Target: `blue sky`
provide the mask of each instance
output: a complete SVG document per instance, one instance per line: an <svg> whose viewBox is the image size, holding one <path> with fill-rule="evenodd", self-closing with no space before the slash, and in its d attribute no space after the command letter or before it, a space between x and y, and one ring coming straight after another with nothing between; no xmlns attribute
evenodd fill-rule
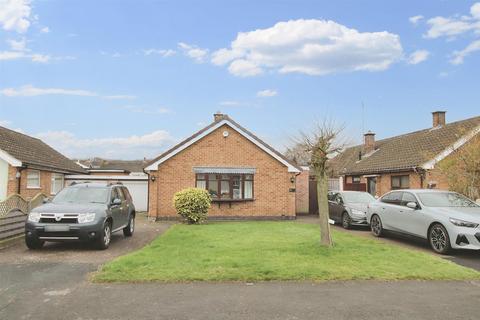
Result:
<svg viewBox="0 0 480 320"><path fill-rule="evenodd" d="M480 115L480 2L468 1L152 1L127 0L119 1L0 0L0 124L39 137L70 157L149 158L210 122L215 111L225 112L281 151L300 130L308 130L315 120L328 118L346 126L345 133L352 141L361 142L362 130L372 130L382 138L431 126L431 111L442 109L447 110L447 122Z"/></svg>

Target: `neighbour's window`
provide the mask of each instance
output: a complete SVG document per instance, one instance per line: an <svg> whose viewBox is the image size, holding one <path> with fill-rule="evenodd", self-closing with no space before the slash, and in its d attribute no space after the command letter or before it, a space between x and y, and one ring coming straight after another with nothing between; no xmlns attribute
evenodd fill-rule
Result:
<svg viewBox="0 0 480 320"><path fill-rule="evenodd" d="M37 189L41 187L40 184L40 171L36 170L28 170L27 175L27 188L33 188Z"/></svg>
<svg viewBox="0 0 480 320"><path fill-rule="evenodd" d="M54 173L52 174L51 183L51 194L54 195L55 195L63 189L64 185L64 175L62 174Z"/></svg>
<svg viewBox="0 0 480 320"><path fill-rule="evenodd" d="M361 177L359 176L352 176L352 183L358 184L361 183Z"/></svg>
<svg viewBox="0 0 480 320"><path fill-rule="evenodd" d="M418 203L417 199L416 198L413 194L406 192L403 193L402 201L402 205L405 206L410 202Z"/></svg>
<svg viewBox="0 0 480 320"><path fill-rule="evenodd" d="M232 200L253 199L253 175L247 174L196 174L196 188L207 189L213 200L221 199L226 200Z"/></svg>
<svg viewBox="0 0 480 320"><path fill-rule="evenodd" d="M391 188L392 190L399 189L408 189L410 188L409 175L403 175L401 176L392 176L391 179Z"/></svg>
<svg viewBox="0 0 480 320"><path fill-rule="evenodd" d="M402 201L402 192L392 192L386 195L381 198L381 202L397 205L401 205Z"/></svg>

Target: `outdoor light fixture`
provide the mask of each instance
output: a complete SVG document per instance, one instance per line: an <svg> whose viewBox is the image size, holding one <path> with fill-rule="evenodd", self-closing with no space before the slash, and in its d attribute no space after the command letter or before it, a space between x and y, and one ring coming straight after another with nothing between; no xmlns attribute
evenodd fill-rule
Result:
<svg viewBox="0 0 480 320"><path fill-rule="evenodd" d="M291 183L294 183L295 182L295 178L293 177L291 177L290 180Z"/></svg>
<svg viewBox="0 0 480 320"><path fill-rule="evenodd" d="M152 175L151 177L151 181L154 182L155 182L156 178L156 177Z"/></svg>
<svg viewBox="0 0 480 320"><path fill-rule="evenodd" d="M15 176L17 180L18 179L21 177L21 173L18 171L17 171Z"/></svg>

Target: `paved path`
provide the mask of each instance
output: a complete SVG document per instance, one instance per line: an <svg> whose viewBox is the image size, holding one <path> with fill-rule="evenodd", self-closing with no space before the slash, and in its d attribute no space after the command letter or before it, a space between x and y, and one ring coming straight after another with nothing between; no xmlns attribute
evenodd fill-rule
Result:
<svg viewBox="0 0 480 320"><path fill-rule="evenodd" d="M444 258L461 265L480 271L480 251L462 250L455 250L449 255L444 256L434 253L429 246L428 242L424 240L401 235L393 233L388 233L385 237L377 238L372 235L368 227L355 227L349 230L345 230L339 225L334 225L333 228L338 231L351 233L357 236L361 236L396 245L399 245L411 249L421 251ZM300 223L318 223L318 217L307 216L305 217L299 217L296 221Z"/></svg>

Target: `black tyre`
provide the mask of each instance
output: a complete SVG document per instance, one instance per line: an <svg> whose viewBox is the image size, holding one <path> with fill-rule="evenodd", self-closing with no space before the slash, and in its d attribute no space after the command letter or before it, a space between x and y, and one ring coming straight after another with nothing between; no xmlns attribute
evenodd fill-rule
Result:
<svg viewBox="0 0 480 320"><path fill-rule="evenodd" d="M432 225L429 231L428 238L431 247L436 253L443 254L448 254L451 250L451 246L449 237L448 233L446 229L443 225L437 223Z"/></svg>
<svg viewBox="0 0 480 320"><path fill-rule="evenodd" d="M37 239L39 238L29 237L25 236L25 242L27 247L32 250L37 250L42 248L44 244L44 241Z"/></svg>
<svg viewBox="0 0 480 320"><path fill-rule="evenodd" d="M130 217L128 225L123 229L123 233L125 237L130 237L133 235L135 228L135 215L132 214Z"/></svg>
<svg viewBox="0 0 480 320"><path fill-rule="evenodd" d="M375 214L371 218L370 225L372 233L375 237L382 237L384 232L383 227L381 220L379 216Z"/></svg>
<svg viewBox="0 0 480 320"><path fill-rule="evenodd" d="M351 227L351 219L348 213L346 212L345 211L342 215L342 227L345 229L350 229Z"/></svg>
<svg viewBox="0 0 480 320"><path fill-rule="evenodd" d="M96 248L100 250L104 250L108 248L110 244L111 240L112 231L111 227L111 223L108 221L106 221L98 238L96 241Z"/></svg>

